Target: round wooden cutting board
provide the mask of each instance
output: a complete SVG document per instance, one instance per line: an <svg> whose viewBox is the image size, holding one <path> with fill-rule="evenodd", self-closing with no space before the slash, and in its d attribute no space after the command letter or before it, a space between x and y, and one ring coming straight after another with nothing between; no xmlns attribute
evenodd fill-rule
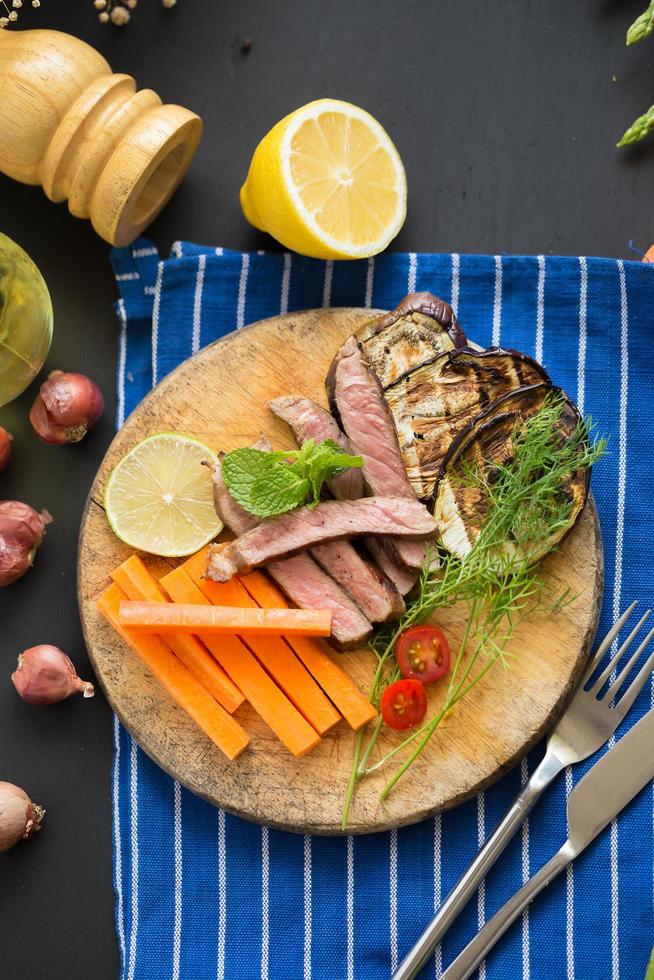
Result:
<svg viewBox="0 0 654 980"><path fill-rule="evenodd" d="M81 530L79 565L79 596L83 625L91 659L110 704L142 748L163 768L193 792L239 816L293 831L340 834L343 799L350 771L354 735L343 723L326 736L316 750L303 759L294 759L247 705L236 715L252 736L252 744L238 760L229 764L97 613L93 602L109 582L109 571L130 555L108 527L102 504L104 484L114 464L142 438L162 430L188 432L217 449L228 450L254 442L262 430L278 448L292 446L289 431L266 410L266 400L285 393L303 393L325 404L324 377L335 350L371 313L360 309L330 309L278 316L234 333L197 354L174 371L142 402L112 443L93 486ZM603 585L602 544L596 513L592 499L575 529L541 567L553 600L567 588L576 599L558 614L542 611L528 617L514 635L510 670L498 665L453 711L383 807L377 797L393 768L393 764L361 783L351 814L351 832L377 831L414 822L465 800L495 780L532 746L560 713L577 679L596 629ZM366 691L369 685L375 657L367 651L333 654ZM455 645L463 626L463 610L454 608L437 617ZM377 751L384 754L398 738L391 733L380 738ZM147 558L156 574L170 570L170 562ZM429 691L433 708L442 692L436 684Z"/></svg>

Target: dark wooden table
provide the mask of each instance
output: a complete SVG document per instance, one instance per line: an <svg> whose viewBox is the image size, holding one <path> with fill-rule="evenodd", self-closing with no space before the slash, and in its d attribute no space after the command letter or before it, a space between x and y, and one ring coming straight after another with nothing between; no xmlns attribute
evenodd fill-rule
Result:
<svg viewBox="0 0 654 980"><path fill-rule="evenodd" d="M240 248L273 247L246 225L238 206L238 191L256 141L286 112L318 96L340 97L362 105L380 119L394 138L407 168L410 200L408 221L393 248L416 250L627 255L629 238L646 248L654 238L651 205L654 182L654 139L628 152L613 149L624 127L654 100L654 42L629 51L623 46L626 27L645 5L644 0L509 0L475 3L470 0L330 0L274 0L180 0L177 9L165 12L156 0L142 0L130 26L120 30L98 24L91 0L66 3L44 0L39 12L25 4L20 26L57 28L78 34L99 48L116 70L134 74L141 85L202 114L206 132L190 176L149 234L165 250L176 237ZM111 306L116 294L106 245L83 223L47 200L41 191L0 178L0 228L29 251L49 283L55 310L55 337L48 365L85 372L101 384L107 399L107 415L82 445L54 449L39 444L25 420L35 389L0 411L0 422L16 435L14 462L0 477L0 496L47 507L56 518L36 567L23 581L0 593L2 679L0 683L0 778L21 784L49 810L41 836L0 857L0 975L6 980L30 977L40 980L102 980L118 975L118 958L113 923L110 778L112 735L110 712L100 692L93 701L74 700L48 709L29 708L18 699L8 679L18 652L38 642L54 642L68 651L85 677L90 671L79 627L75 587L77 531L85 496L113 430L116 327ZM249 54L240 49L245 36L253 40Z"/></svg>

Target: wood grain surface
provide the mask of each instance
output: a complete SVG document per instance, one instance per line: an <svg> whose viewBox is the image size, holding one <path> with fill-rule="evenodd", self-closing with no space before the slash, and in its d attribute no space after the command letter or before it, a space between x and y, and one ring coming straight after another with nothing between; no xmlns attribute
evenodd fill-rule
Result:
<svg viewBox="0 0 654 980"><path fill-rule="evenodd" d="M343 797L350 769L354 736L342 723L307 758L294 759L247 705L236 714L253 736L251 748L234 763L227 762L95 611L94 600L109 583L109 571L130 553L111 533L101 503L106 476L126 451L143 438L163 429L189 432L217 449L227 450L253 442L262 431L279 447L293 444L288 430L266 410L265 400L286 393L305 393L325 403L324 375L337 345L371 314L367 310L333 309L290 314L259 322L203 350L167 377L143 402L111 444L91 491L81 531L79 559L79 600L85 636L96 673L113 708L144 750L162 767L191 790L215 804L240 816L293 831L339 834ZM568 588L576 600L556 615L542 610L523 621L510 645L511 670L499 666L455 709L383 807L377 799L388 773L379 771L361 785L351 815L352 832L376 831L411 823L459 803L495 780L537 741L563 707L577 679L597 625L603 582L602 545L595 507L591 500L576 528L541 567L553 600ZM335 655L365 690L370 682L374 657L368 650ZM463 610L455 607L437 618L455 644L463 626ZM387 752L398 736L389 733L379 740L378 753ZM171 563L149 558L156 573L168 571ZM443 691L437 683L430 690L431 707L435 707Z"/></svg>

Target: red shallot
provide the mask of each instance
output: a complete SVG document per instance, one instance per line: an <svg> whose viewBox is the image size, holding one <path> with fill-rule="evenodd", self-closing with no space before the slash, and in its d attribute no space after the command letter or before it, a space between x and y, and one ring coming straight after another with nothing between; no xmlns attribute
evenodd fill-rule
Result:
<svg viewBox="0 0 654 980"><path fill-rule="evenodd" d="M52 522L52 516L45 510L39 513L28 505L18 501L0 500L0 587L7 586L22 577L30 568L44 535L46 526Z"/></svg>
<svg viewBox="0 0 654 980"><path fill-rule="evenodd" d="M59 702L78 692L83 693L84 698L94 697L94 687L92 683L80 680L72 662L65 653L55 646L43 644L30 648L19 655L17 668L11 678L15 688L22 699L31 705L47 705Z"/></svg>
<svg viewBox="0 0 654 980"><path fill-rule="evenodd" d="M7 430L0 426L0 470L2 470L9 462L11 455L11 444L13 437Z"/></svg>
<svg viewBox="0 0 654 980"><path fill-rule="evenodd" d="M37 435L46 443L56 445L79 442L102 415L104 405L102 393L94 381L83 375L69 372L53 371L42 385L30 412L30 421Z"/></svg>
<svg viewBox="0 0 654 980"><path fill-rule="evenodd" d="M43 808L33 803L25 792L13 784L6 782L0 782L0 852L7 851L22 839L27 839L40 829L45 812Z"/></svg>

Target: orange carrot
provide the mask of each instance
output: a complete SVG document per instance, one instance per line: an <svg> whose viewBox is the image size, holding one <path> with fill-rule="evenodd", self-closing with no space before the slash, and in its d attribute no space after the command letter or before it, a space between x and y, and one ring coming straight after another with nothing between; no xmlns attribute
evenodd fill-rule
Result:
<svg viewBox="0 0 654 980"><path fill-rule="evenodd" d="M308 637L291 637L287 642L314 677L351 727L356 731L376 717L377 712L349 675L333 661L319 641ZM255 571L239 579L254 600L263 608L276 608L288 604L283 594L265 573Z"/></svg>
<svg viewBox="0 0 654 980"><path fill-rule="evenodd" d="M281 637L277 636L249 636L239 638L247 644L259 661L296 707L321 736L340 721L341 717L312 677ZM226 599L244 609L254 609L257 605L238 581L233 587L230 581ZM169 576L165 576L160 583L168 590ZM199 601L204 602L204 596L200 595Z"/></svg>
<svg viewBox="0 0 654 980"><path fill-rule="evenodd" d="M221 707L191 673L173 654L159 636L135 636L123 629L118 620L119 605L126 595L113 583L97 600L97 607L113 627L153 673L173 698L230 760L236 759L249 743L250 738L238 722Z"/></svg>
<svg viewBox="0 0 654 980"><path fill-rule="evenodd" d="M173 652L218 702L222 704L230 713L234 713L244 702L244 697L230 678L196 637L183 634L165 636L164 640ZM163 603L168 601L155 579L150 573L140 557L133 555L110 574L112 578L130 600L142 600Z"/></svg>
<svg viewBox="0 0 654 980"><path fill-rule="evenodd" d="M273 635L308 635L327 636L330 632L332 610L274 609L266 611L255 606L247 608L204 605L125 601L120 605L119 616L120 624L138 633L193 633Z"/></svg>
<svg viewBox="0 0 654 980"><path fill-rule="evenodd" d="M277 686L248 648L235 636L201 635L202 639L241 689L252 706L278 737L295 756L302 756L316 746L320 740L317 734ZM204 603L204 595L186 574L182 566L162 578L161 583L175 603Z"/></svg>

